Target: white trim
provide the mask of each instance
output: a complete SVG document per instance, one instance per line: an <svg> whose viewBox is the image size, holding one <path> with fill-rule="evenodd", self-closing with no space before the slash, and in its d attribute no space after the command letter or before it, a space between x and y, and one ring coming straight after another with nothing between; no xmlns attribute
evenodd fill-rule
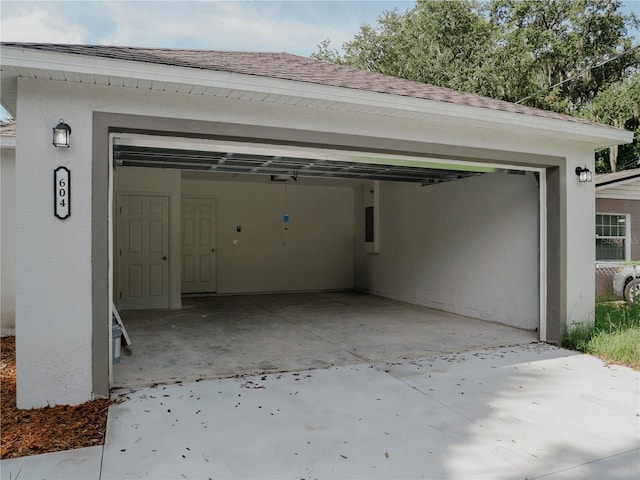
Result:
<svg viewBox="0 0 640 480"><path fill-rule="evenodd" d="M620 195L609 194L607 195L601 195L597 194L595 199L606 199L610 200L627 201L639 201L640 199L640 198L636 198Z"/></svg>
<svg viewBox="0 0 640 480"><path fill-rule="evenodd" d="M629 183L640 182L640 176L634 177L618 181L614 181L610 183L604 185L596 186L596 192L613 188L619 187ZM605 197L600 197L597 192L596 195L599 198L607 198Z"/></svg>
<svg viewBox="0 0 640 480"><path fill-rule="evenodd" d="M113 136L110 132L108 146L109 150L108 155L109 166L108 171L108 200L109 204L108 211L108 277L109 313L108 317L109 321L109 359L108 363L109 381L109 388L113 387L114 381L113 371L112 344L112 339L111 326L113 314L113 301L114 281L113 236L114 232L113 227L113 203L114 187L113 182L114 178L113 149Z"/></svg>
<svg viewBox="0 0 640 480"><path fill-rule="evenodd" d="M627 262L631 260L631 217L629 213L602 212L596 211L595 215L621 216L625 217L625 260L599 260L596 258L596 263L617 262ZM594 239L623 238L618 236L599 236L595 233ZM597 229L597 222L596 227ZM597 250L596 255L597 257Z"/></svg>
<svg viewBox="0 0 640 480"><path fill-rule="evenodd" d="M401 117L411 112L442 119L446 117L461 125L475 125L484 129L496 128L502 131L525 131L530 135L535 133L565 141L569 139L589 143L595 148L603 148L614 145L629 143L633 140L633 132L610 127L492 109L485 107L465 105L376 92L297 81L242 74L97 57L83 55L46 52L17 47L5 47L2 52L2 65L31 69L40 69L75 73L78 81L82 81L83 76L92 75L158 82L200 86L283 96L294 98L314 99L337 103L387 109L389 114ZM89 83L99 83L92 77Z"/></svg>
<svg viewBox="0 0 640 480"><path fill-rule="evenodd" d="M546 173L544 169L539 169L538 173L539 183L539 302L539 340L543 342L547 340L547 239L547 192Z"/></svg>

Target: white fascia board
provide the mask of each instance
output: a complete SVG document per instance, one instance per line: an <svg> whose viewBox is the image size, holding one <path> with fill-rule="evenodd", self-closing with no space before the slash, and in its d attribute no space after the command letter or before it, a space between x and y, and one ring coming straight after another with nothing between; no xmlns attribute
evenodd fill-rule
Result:
<svg viewBox="0 0 640 480"><path fill-rule="evenodd" d="M79 55L48 52L14 47L3 47L1 63L17 67L44 69L90 75L98 75L175 83L286 96L309 98L333 102L374 107L392 110L395 116L402 116L402 111L414 113L408 118L413 118L416 113L465 126L499 130L505 133L522 133L585 143L596 149L633 142L633 132L595 124L587 124L485 108L333 86L234 73Z"/></svg>
<svg viewBox="0 0 640 480"><path fill-rule="evenodd" d="M0 136L0 148L5 149L15 149L16 147L16 138L11 136Z"/></svg>
<svg viewBox="0 0 640 480"><path fill-rule="evenodd" d="M596 192L603 191L612 188L616 188L627 184L632 183L640 182L640 177L635 176L630 178L612 182L607 184L603 185L596 186Z"/></svg>
<svg viewBox="0 0 640 480"><path fill-rule="evenodd" d="M628 195L624 196L619 194L617 195L606 192L596 192L596 199L607 199L611 200L630 201L636 201L640 202L640 199L635 198Z"/></svg>

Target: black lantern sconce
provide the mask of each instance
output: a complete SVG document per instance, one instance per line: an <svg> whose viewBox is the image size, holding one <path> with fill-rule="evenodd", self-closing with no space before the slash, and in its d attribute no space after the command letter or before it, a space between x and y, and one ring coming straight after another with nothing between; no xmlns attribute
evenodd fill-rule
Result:
<svg viewBox="0 0 640 480"><path fill-rule="evenodd" d="M65 123L63 119L60 119L58 125L53 128L53 143L54 147L69 148L70 142L71 127Z"/></svg>
<svg viewBox="0 0 640 480"><path fill-rule="evenodd" d="M578 177L579 181L579 182L583 183L588 182L592 182L593 178L592 172L585 166L586 167L576 167L575 172Z"/></svg>

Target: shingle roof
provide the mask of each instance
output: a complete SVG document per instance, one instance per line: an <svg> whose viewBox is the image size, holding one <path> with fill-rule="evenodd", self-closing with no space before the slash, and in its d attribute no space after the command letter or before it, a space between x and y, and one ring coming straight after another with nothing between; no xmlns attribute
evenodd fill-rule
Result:
<svg viewBox="0 0 640 480"><path fill-rule="evenodd" d="M586 124L593 123L579 118L458 91L423 83L357 69L345 66L285 53L245 52L181 49L149 48L110 46L0 42L0 46L22 48L56 53L78 55L157 64L250 75L353 89L490 109Z"/></svg>
<svg viewBox="0 0 640 480"><path fill-rule="evenodd" d="M15 137L16 135L16 123L12 121L13 122L0 122L0 136L7 137Z"/></svg>

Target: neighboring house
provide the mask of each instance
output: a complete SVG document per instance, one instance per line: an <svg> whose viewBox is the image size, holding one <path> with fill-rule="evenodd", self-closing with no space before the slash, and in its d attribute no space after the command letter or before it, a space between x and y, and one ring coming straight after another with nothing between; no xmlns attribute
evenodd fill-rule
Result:
<svg viewBox="0 0 640 480"><path fill-rule="evenodd" d="M181 308L181 294L198 292L237 293L355 289L459 314L537 331L541 340L557 342L567 324L593 322L594 183L580 181L580 168L593 170L594 150L632 141L632 133L567 116L288 54L15 43L1 43L1 102L17 121L15 157L15 226L2 214L2 231L15 236L15 311L17 354L17 399L19 408L78 403L109 393L112 301L121 309ZM70 148L52 146L52 129L60 122L71 126Z"/></svg>
<svg viewBox="0 0 640 480"><path fill-rule="evenodd" d="M15 122L1 122L0 127L0 250L0 335L15 335L15 216L16 212L15 199L15 141L16 137Z"/></svg>
<svg viewBox="0 0 640 480"><path fill-rule="evenodd" d="M600 175L596 176L596 296L607 297L612 293L612 278L618 266L627 262L640 260L640 168Z"/></svg>

